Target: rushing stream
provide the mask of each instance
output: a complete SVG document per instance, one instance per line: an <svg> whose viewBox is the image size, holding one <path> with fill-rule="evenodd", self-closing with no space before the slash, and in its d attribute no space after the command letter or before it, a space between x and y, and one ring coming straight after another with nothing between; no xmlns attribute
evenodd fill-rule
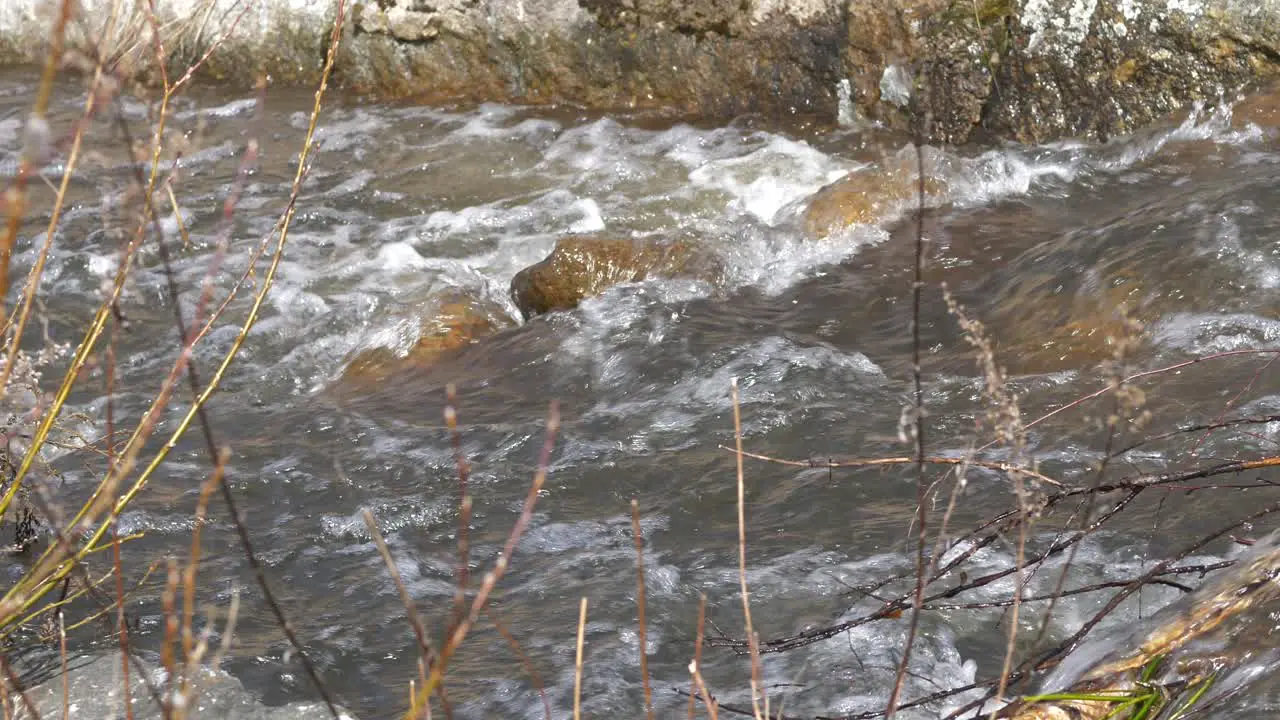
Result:
<svg viewBox="0 0 1280 720"><path fill-rule="evenodd" d="M538 461L548 404L557 399L564 417L543 496L491 608L538 673L557 718L570 711L579 598L589 597L582 711L591 718L641 716L630 499L639 499L646 544L649 665L659 717L683 717L700 593L707 594L709 619L731 636L741 636L735 477L730 379L740 382L744 445L751 451L791 459L906 455L899 424L910 398L910 284L915 226L903 207L822 240L803 238L796 218L807 195L863 164L915 162L906 139L867 131L777 127L751 117L721 127L498 105L450 109L370 104L334 98L319 127L320 144L265 313L209 409L217 441L233 448L229 477L278 596L336 698L361 718L391 717L404 707L418 652L404 609L359 512L372 510L415 600L434 628L446 621L454 591L459 481L443 416L446 385L457 384L462 445L471 463L473 569L487 570L516 518ZM926 150L927 163L946 185L924 217L930 257L921 323L930 454L960 454L975 444L984 383L938 283L987 325L1029 420L1102 386L1121 302L1144 324L1129 370L1152 369L1211 352L1280 347L1280 128L1265 115L1204 111L1111 143ZM833 471L747 461L747 576L756 628L764 640L830 624L879 605L850 589L913 567L906 542L917 496L913 469L895 466ZM179 101L172 123L188 142L174 186L191 239L185 248L167 204L161 210L187 312L214 262L223 205L251 136L262 149L236 206L229 251L212 276L219 300L275 225L286 202L312 94L269 91L259 118L254 97L200 96ZM722 281L653 280L616 287L573 310L522 321L507 294L511 279L569 233L692 239L719 257ZM117 125L97 119L44 278L49 334L74 344L116 267L121 196L131 178ZM904 619L871 623L804 649L764 657L765 685L789 715L844 714L884 707L907 626ZM1073 585L1130 577L1226 522L1276 499L1266 490L1145 496L1123 519L1087 540L1074 558ZM224 511L217 504L200 573L206 602L223 608L239 590L242 610L227 669L269 705L317 698L262 601ZM1280 413L1280 371L1263 356L1237 355L1144 382L1148 434L1218 417ZM357 388L338 382L346 359L362 348L410 344L423 301L449 285L503 304L515 325L425 367ZM120 307L131 328L117 338L116 425L135 422L173 362L177 347L159 254L146 247ZM903 695L909 699L998 674L1005 644L1004 610L995 608L925 613ZM191 431L124 518L122 531L146 533L125 547L131 579L167 552L186 553L198 490L211 468L198 432ZM510 644L484 619L451 666L447 688L456 717L543 717L543 703ZM1104 449L1107 401L1085 405L1031 429L1027 451L1050 477L1084 483ZM1171 438L1111 464L1117 476L1276 451L1280 423ZM0 77L0 161L16 158L36 77L11 70ZM1012 505L1007 477L973 471L952 523L962 528ZM721 701L750 705L748 660L722 648L705 648L702 672ZM12 266L19 285L42 242L52 193L38 181ZM205 376L231 345L252 297L241 293L194 357ZM160 585L151 581L131 599L136 645L153 650L160 641ZM1213 717L1274 718L1280 706L1280 686L1260 681ZM1063 637L1104 605L1107 594L1069 596L1056 603L1048 637ZM1105 636L1179 596L1176 588L1146 588L1094 632ZM67 454L58 492L77 499L100 478L102 460ZM100 419L106 406L100 371L73 396L69 411ZM83 85L67 81L54 97L58 129L80 115ZM984 549L969 574L1010 564L1012 544ZM127 99L122 110L137 138L147 137L145 104ZM1011 578L967 596L967 602L1009 595ZM1217 560L1237 552L1223 540L1187 561ZM1027 605L1019 619L1033 638L1044 606ZM190 400L180 393L160 430L170 432ZM963 703L953 699L906 716L935 718ZM1028 586L1051 593L1058 573L1039 571ZM109 649L113 641L86 631L81 642Z"/></svg>

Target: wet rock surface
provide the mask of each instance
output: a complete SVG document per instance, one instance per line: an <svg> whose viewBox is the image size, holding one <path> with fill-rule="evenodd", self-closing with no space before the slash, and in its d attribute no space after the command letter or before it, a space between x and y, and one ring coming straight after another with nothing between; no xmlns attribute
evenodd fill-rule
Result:
<svg viewBox="0 0 1280 720"><path fill-rule="evenodd" d="M665 243L587 235L560 238L547 258L517 274L512 280L511 297L525 316L530 317L556 310L573 309L584 299L597 295L616 285L658 277L685 277L713 281L719 271L716 261L688 241L681 240Z"/></svg>
<svg viewBox="0 0 1280 720"><path fill-rule="evenodd" d="M694 2L593 0L523 0L516 2L367 3L362 5L342 68L343 79L354 88L429 99L499 100L525 102L567 102L605 109L659 108L678 114L724 117L750 112L823 113L834 108L836 85L841 76L841 50L844 41L836 2L757 3L699 0Z"/></svg>
<svg viewBox="0 0 1280 720"><path fill-rule="evenodd" d="M918 202L919 186L914 153L904 154L883 162L880 166L856 170L822 188L809 199L801 217L803 228L811 237L824 237L855 224L878 224L897 217L903 209L914 206ZM926 163L925 202L931 204L946 195L947 181Z"/></svg>
<svg viewBox="0 0 1280 720"><path fill-rule="evenodd" d="M346 384L365 384L377 382L410 369L429 367L437 361L474 343L485 336L515 325L498 304L462 291L452 290L439 293L422 308L423 318L418 337L405 354L388 347L374 347L360 351L350 361L343 373L342 382Z"/></svg>
<svg viewBox="0 0 1280 720"><path fill-rule="evenodd" d="M1040 141L1063 135L1090 135L1104 140L1111 135L1128 132L1177 109L1188 101L1216 102L1221 92L1231 92L1259 76L1274 77L1280 33L1280 4L1261 3L1247 9L1240 3L1210 0L1205 2L1160 3L1097 2L1091 14L1031 1L1021 8L1005 59L995 74L993 87L1000 92L1000 101L991 105L987 126L997 134L1026 141Z"/></svg>
<svg viewBox="0 0 1280 720"><path fill-rule="evenodd" d="M914 0L905 4L881 0L758 0L753 2L641 0L548 0L514 3L440 3L413 15L408 0L365 6L344 76L354 86L431 97L570 102L605 108L660 108L678 113L718 117L758 111L779 116L809 114L911 130L920 108L928 109L924 137L933 142L960 143L986 135L1035 142L1066 136L1105 137L1131 131L1197 100L1213 102L1255 80L1276 75L1280 48L1280 5L1265 3L1246 7L1231 0L1066 2L1061 0Z"/></svg>

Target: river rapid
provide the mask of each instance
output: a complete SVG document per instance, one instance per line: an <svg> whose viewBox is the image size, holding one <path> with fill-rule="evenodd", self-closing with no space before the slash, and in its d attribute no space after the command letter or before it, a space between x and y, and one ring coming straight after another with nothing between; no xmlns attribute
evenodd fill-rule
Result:
<svg viewBox="0 0 1280 720"><path fill-rule="evenodd" d="M451 666L447 688L455 717L544 717L538 683L557 718L571 709L579 599L589 597L582 707L588 717L638 717L642 712L631 499L639 501L644 531L649 667L659 717L683 716L700 595L707 595L708 630L741 636L735 473L731 380L739 384L745 449L795 460L903 456L902 410L911 403L911 278L916 227L906 202L888 204L878 221L812 240L798 229L805 197L850 171L915 162L908 140L871 129L814 127L749 116L724 126L501 104L451 108L375 104L332 96L275 286L257 326L208 410L217 441L232 448L228 475L274 589L334 696L360 718L391 718L404 707L418 652L397 591L360 516L372 510L414 600L437 633L453 602L458 518L458 474L444 415L446 385L456 384L461 444L471 466L473 573L487 571L517 517L537 464L549 402L558 401L563 418L543 493L491 608L528 660L483 619ZM1122 304L1143 328L1123 367L1131 373L1219 352L1280 347L1280 130L1269 98L1233 110L1198 111L1112 142L925 149L927 166L946 183L924 214L928 259L921 317L928 453L957 456L989 439L982 376L940 286L987 326L1027 422L1106 385ZM897 466L831 470L746 461L747 576L756 630L765 640L835 623L879 606L852 589L913 568L914 470ZM176 102L172 125L187 142L174 183L190 243L165 205L163 225L188 314L207 277L219 302L280 218L307 125L311 93L270 90L263 99L202 91ZM95 120L43 282L48 332L55 341L75 343L116 267L127 157L115 120ZM572 310L522 321L507 292L512 277L570 232L694 241L722 261L722 281L653 280L616 287ZM841 715L884 707L906 631L906 619L875 622L802 649L764 657L764 684L788 716ZM1124 517L1082 543L1069 585L1130 578L1227 522L1275 500L1273 489L1145 495ZM259 595L224 509L216 502L200 574L205 603L224 609L238 591L242 612L225 668L269 706L318 698ZM1220 417L1280 414L1280 371L1263 356L1242 353L1142 381L1149 423L1113 444ZM359 349L411 345L425 300L449 286L501 303L515 326L423 367L359 388L338 381L345 363ZM152 238L124 292L114 405L117 425L135 423L178 352L162 264ZM1007 614L994 608L925 612L903 695L906 700L997 675L1003 657ZM126 572L134 579L167 553L186 553L198 491L211 466L194 430L124 516ZM1061 414L1029 430L1025 452L1047 476L1087 484L1107 447L1106 399ZM1108 464L1116 477L1276 452L1280 422L1165 439ZM1013 506L1012 483L1003 473L973 470L951 521L959 529ZM0 73L0 159L15 159L36 79L30 72ZM721 702L750 706L748 660L722 648L705 648L701 671ZM53 194L38 180L12 265L15 286L35 261ZM233 341L252 297L247 291L235 299L193 358L205 377ZM151 580L130 601L136 646L154 652L162 636L159 585ZM71 505L100 478L102 459L72 452L58 459L57 493ZM1223 705L1212 718L1275 718L1280 688L1263 680ZM1070 634L1110 597L1093 592L1057 602L1045 642ZM1117 633L1181 594L1165 586L1141 591L1094 633ZM262 151L243 183L224 260L214 265L224 204L251 137ZM100 366L67 408L87 416L86 436L101 437L105 398ZM67 80L54 94L55 131L71 126L83 105L83 84ZM968 575L1009 566L1013 540L979 552ZM129 98L120 108L137 138L147 137L146 104ZM970 693L899 716L938 718L976 695ZM1029 603L1018 618L1032 638L1044 620L1043 604ZM1186 560L1211 562L1239 551L1224 540ZM968 602L1009 596L1010 579L965 596ZM190 401L180 393L159 429L166 436ZM79 636L81 648L113 648L100 629ZM1058 573L1040 570L1028 589L1051 592ZM1067 521L1064 515L1036 528L1045 537ZM1275 527L1266 521L1236 534L1256 536Z"/></svg>

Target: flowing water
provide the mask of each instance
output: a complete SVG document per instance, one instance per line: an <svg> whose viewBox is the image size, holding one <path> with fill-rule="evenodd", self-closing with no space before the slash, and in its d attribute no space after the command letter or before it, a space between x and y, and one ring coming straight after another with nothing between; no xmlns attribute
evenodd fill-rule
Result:
<svg viewBox="0 0 1280 720"><path fill-rule="evenodd" d="M458 476L443 413L446 385L457 384L462 446L472 465L472 560L477 577L490 566L518 515L542 448L548 403L558 399L563 418L544 492L490 612L516 640L527 662L483 619L451 667L448 693L456 717L544 717L539 681L557 718L571 708L579 598L589 598L582 705L587 716L638 717L642 708L630 500L639 500L645 543L649 665L659 717L683 716L700 594L708 598L708 619L731 636L741 636L735 476L731 379L740 383L743 440L747 450L792 459L909 455L899 431L911 394L910 284L915 225L904 208L819 241L801 236L796 218L806 196L850 170L915 161L906 139L866 130L776 126L751 117L721 126L499 105L446 109L334 100L322 118L316 152L275 286L243 352L209 407L216 441L233 449L228 474L274 588L334 695L361 718L391 717L404 705L418 652L398 595L359 513L371 509L412 595L433 628L446 621L454 593ZM1036 147L927 149L926 160L948 189L924 214L929 260L921 323L929 453L960 455L975 444L984 382L938 283L986 325L1028 420L1104 386L1122 303L1144 324L1127 369L1151 369L1210 353L1280 347L1280 133L1265 112L1203 112L1103 145L1067 142ZM913 567L907 541L917 493L912 469L898 466L832 470L746 462L747 572L756 629L764 640L831 624L879 605L850 589ZM167 203L163 223L188 314L206 278L220 303L285 207L312 96L271 90L259 117L256 99L215 93L177 102L172 126L187 143L173 187L191 236L184 244ZM130 174L118 124L97 119L43 278L50 336L74 343L115 270ZM594 232L618 237L693 238L723 261L723 282L651 280L617 287L571 311L520 322L506 291L513 274L545 256L559 235ZM874 622L813 646L764 658L764 684L789 715L846 714L884 706L906 631L905 619ZM1122 520L1084 542L1071 584L1129 578L1228 521L1274 500L1274 490L1147 494ZM270 705L318 697L262 601L222 508L205 529L204 601L224 609L237 591L243 607L227 669ZM1232 355L1143 381L1150 434L1218 417L1280 413L1280 373L1266 355ZM422 368L354 389L338 382L345 360L362 348L411 344L426 299L450 286L500 302L518 325ZM124 293L114 408L117 426L136 421L175 358L177 343L160 255L150 241ZM925 613L903 696L911 698L999 673L1007 629L1003 610L996 608ZM165 554L186 552L197 495L210 467L198 431L191 431L123 520L131 578ZM1084 484L1106 448L1107 399L1062 414L1030 430L1026 452L1051 476ZM1276 452L1280 422L1174 437L1110 464L1116 477ZM35 76L10 70L0 77L0 160L16 158ZM1003 474L973 471L952 522L960 528L1012 506L1012 484ZM721 701L749 705L749 661L724 649L706 648L701 669ZM52 194L39 181L13 262L16 284L37 256ZM204 378L233 341L252 298L242 292L194 356ZM152 581L131 600L137 646L154 651L162 635L159 587ZM1064 598L1054 609L1049 639L1072 632L1109 597L1094 593ZM1264 681L1226 705L1221 717L1275 717L1280 691ZM235 206L226 258L218 260L224 204L251 137L262 147ZM1114 632L1180 594L1163 586L1142 591L1094 633ZM77 498L99 478L101 459L64 456L58 493ZM67 82L55 94L55 139L79 116L83 85ZM100 419L107 408L100 363L69 409ZM1007 543L980 552L969 574L1009 566L1015 550ZM133 135L146 136L146 104L122 102ZM1186 561L1211 561L1236 552L1223 540ZM965 597L970 601L1008 596L1010 579ZM189 402L180 394L159 430L170 433ZM1051 592L1058 574L1041 570L1030 581L1032 591ZM1029 604L1019 620L1033 637L1041 614ZM910 717L936 717L961 703L952 699ZM1263 534L1271 521L1238 533Z"/></svg>

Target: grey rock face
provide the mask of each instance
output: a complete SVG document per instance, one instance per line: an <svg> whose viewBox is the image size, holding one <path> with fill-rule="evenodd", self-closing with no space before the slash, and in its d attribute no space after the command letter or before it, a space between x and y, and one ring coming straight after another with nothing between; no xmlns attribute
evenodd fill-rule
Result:
<svg viewBox="0 0 1280 720"><path fill-rule="evenodd" d="M497 99L530 102L566 101L602 108L659 107L681 115L726 116L747 112L815 115L834 122L839 111L840 89L847 86L854 116L907 130L925 107L932 122L923 130L930 141L960 143L982 133L1031 142L1076 135L1103 137L1129 131L1196 100L1214 101L1252 82L1275 76L1280 68L1280 0L978 0L576 0L438 0L381 0L376 15L353 40L344 78L356 87L443 98ZM391 19L395 13L418 12L418 19L397 29Z"/></svg>
<svg viewBox="0 0 1280 720"><path fill-rule="evenodd" d="M908 130L917 117L931 118L923 133L932 141L960 143L983 133L1030 142L1074 135L1103 137L1135 128L1198 99L1213 102L1247 84L1280 75L1280 0L356 0L350 10L336 77L346 86L371 95L413 97L422 100L492 100L528 103L565 102L601 109L655 108L680 116L725 117L754 112L774 116L803 115L834 123L845 97L844 116ZM191 17L194 22L168 24L166 46L179 59L195 57L235 21L239 23L209 65L212 74L246 84L262 69L278 80L313 82L318 74L338 0L262 0L241 18L235 0L159 0L165 19ZM39 59L50 19L41 0L7 0L0 4L0 59ZM112 0L82 0L82 13L90 19L108 12ZM149 23L121 24L145 34ZM73 32L72 45L92 41Z"/></svg>

